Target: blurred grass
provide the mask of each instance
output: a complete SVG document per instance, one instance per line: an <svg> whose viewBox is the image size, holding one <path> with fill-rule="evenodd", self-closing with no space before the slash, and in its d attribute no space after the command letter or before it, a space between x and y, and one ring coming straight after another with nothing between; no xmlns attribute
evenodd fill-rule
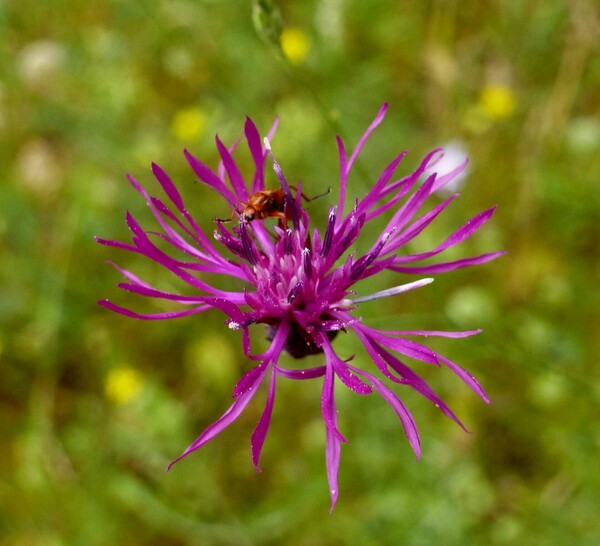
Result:
<svg viewBox="0 0 600 546"><path fill-rule="evenodd" d="M256 33L250 2L115 0L84 4L70 0L45 3L28 1L0 3L0 245L0 416L1 420L0 545L143 544L179 545L222 544L592 545L600 542L599 389L598 385L600 193L600 72L597 10L592 1L510 2L369 2L333 0L280 2L290 63ZM470 153L471 169L460 199L423 239L435 243L470 216L498 202L494 219L459 251L462 256L505 247L509 255L484 267L442 275L428 288L387 302L363 306L365 322L401 328L485 328L477 339L436 341L435 347L477 374L494 402L486 407L447 373L420 369L474 433L468 436L414 395L404 394L422 431L424 455L416 465L392 411L382 401L339 392L340 426L351 442L343 448L338 507L329 515L318 385L279 383L274 419L258 476L250 463L248 440L261 411L260 396L233 428L165 475L164 466L227 407L232 385L249 364L241 356L239 339L216 314L159 323L133 321L98 308L95 301L106 296L135 305L134 298L117 294L117 274L102 262L110 258L163 285L172 281L150 264L94 244L93 235L126 239L125 209L152 225L148 212L123 177L129 172L152 188L150 161L160 163L177 181L193 213L209 231L215 205L186 166L180 150L185 146L215 166L214 133L230 143L240 135L247 114L265 131L277 114L282 120L273 147L289 179L301 179L308 194L333 184L337 176L336 130L353 146L383 101L391 102L388 117L368 145L352 184L360 195L395 153L407 148L406 172L431 148L458 139ZM351 338L335 341L340 352L364 358ZM323 226L328 203L313 203L311 212Z"/></svg>

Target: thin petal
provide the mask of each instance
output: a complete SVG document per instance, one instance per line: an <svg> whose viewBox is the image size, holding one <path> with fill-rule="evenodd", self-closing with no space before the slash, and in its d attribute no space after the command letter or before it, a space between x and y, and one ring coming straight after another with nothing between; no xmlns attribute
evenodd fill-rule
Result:
<svg viewBox="0 0 600 546"><path fill-rule="evenodd" d="M376 377L360 369L352 367L356 373L360 374L367 378L379 393L392 407L400 419L406 434L408 440L417 458L420 458L421 453L420 444L420 440L417 426L412 415L397 395L380 380Z"/></svg>
<svg viewBox="0 0 600 546"><path fill-rule="evenodd" d="M432 186L435 180L435 175L431 175L423 184L405 203L394 215L386 227L384 231L389 232L394 228L399 231L406 225L425 201L430 194Z"/></svg>
<svg viewBox="0 0 600 546"><path fill-rule="evenodd" d="M335 373L346 386L355 393L362 395L366 395L372 393L372 388L351 372L351 367L346 364L335 352L327 336L322 336L323 346L327 361L328 366L332 367Z"/></svg>
<svg viewBox="0 0 600 546"><path fill-rule="evenodd" d="M114 312L133 318L145 320L157 320L177 318L199 313L210 309L211 307L207 305L201 305L191 309L187 309L180 311L173 311L149 314L140 314L115 304L107 300L99 300L97 304Z"/></svg>
<svg viewBox="0 0 600 546"><path fill-rule="evenodd" d="M249 196L248 191L241 173L230 152L217 136L215 139L216 140L217 148L221 156L223 163L231 184L237 196L239 201L247 201Z"/></svg>
<svg viewBox="0 0 600 546"><path fill-rule="evenodd" d="M251 442L251 448L253 464L258 472L261 472L259 465L260 454L267 434L271 419L275 395L276 375L277 375L274 365L272 369L270 386L266 404L258 424L252 435Z"/></svg>
<svg viewBox="0 0 600 546"><path fill-rule="evenodd" d="M237 383L233 391L233 396L236 398L244 393L249 389L253 388L253 386L264 373L271 362L277 362L285 344L285 341L290 331L290 322L282 322L277 330L270 347L264 354L264 360L245 374Z"/></svg>
<svg viewBox="0 0 600 546"><path fill-rule="evenodd" d="M390 353L383 349L381 345L374 343L374 347L382 357L400 376L404 378L409 385L420 394L432 402L448 417L454 421L466 432L469 432L466 428L454 413L447 405L419 375Z"/></svg>
<svg viewBox="0 0 600 546"><path fill-rule="evenodd" d="M256 382L261 380L267 370L270 359L268 358L258 365L252 368L241 377L234 388L232 396L236 398L242 395L250 389L252 389Z"/></svg>
<svg viewBox="0 0 600 546"><path fill-rule="evenodd" d="M370 338L394 351L402 354L411 358L439 366L438 355L433 351L427 347L414 341L400 337L389 337L384 335L378 330L362 326L363 331L367 332Z"/></svg>
<svg viewBox="0 0 600 546"><path fill-rule="evenodd" d="M169 198L177 208L177 209L181 211L185 210L185 206L182 197L169 177L161 167L155 163L152 163L152 172L161 185L163 189ZM132 182L133 177L128 177Z"/></svg>
<svg viewBox="0 0 600 546"><path fill-rule="evenodd" d="M399 248L416 237L437 218L437 217L459 194L454 194L449 197L430 211L422 216L405 229L398 233L385 247L385 253L391 252Z"/></svg>
<svg viewBox="0 0 600 546"><path fill-rule="evenodd" d="M347 173L351 170L354 163L358 155L364 146L367 140L374 130L383 120L386 114L388 108L388 104L386 101L379 110L375 118L360 139L356 147L350 157L347 164L346 169Z"/></svg>
<svg viewBox="0 0 600 546"><path fill-rule="evenodd" d="M348 175L351 170L356 159L369 137L376 127L383 121L388 107L388 103L384 103L377 113L375 118L360 139L349 159L347 158L345 148L343 142L338 135L337 140L340 159L340 195L338 203L338 210L340 214L340 221L343 216L344 209L345 195Z"/></svg>
<svg viewBox="0 0 600 546"><path fill-rule="evenodd" d="M327 366L324 383L323 382L322 403L322 413L326 427L334 434L339 441L346 442L347 441L337 428L337 414L334 397L334 378L333 367Z"/></svg>
<svg viewBox="0 0 600 546"><path fill-rule="evenodd" d="M208 167L201 161L186 150L184 150L184 154L188 162L198 177L205 183L210 186L222 195L230 204L233 209L238 205L238 200L236 197L220 178Z"/></svg>
<svg viewBox="0 0 600 546"><path fill-rule="evenodd" d="M438 355L439 360L447 366L468 386L484 401L489 404L490 400L482 386L473 375L468 372L457 364L443 356Z"/></svg>
<svg viewBox="0 0 600 546"><path fill-rule="evenodd" d="M216 421L207 427L203 432L183 453L168 465L167 472L176 463L188 455L201 447L221 432L236 420L245 408L254 395L258 386L258 382L252 389L247 390L244 394L237 398L225 413Z"/></svg>
<svg viewBox="0 0 600 546"><path fill-rule="evenodd" d="M371 301L377 299L389 297L415 289L429 284L433 282L433 278L420 279L420 280L390 288L368 295L356 298L351 298L351 302L354 304Z"/></svg>
<svg viewBox="0 0 600 546"><path fill-rule="evenodd" d="M396 262L397 264L422 260L434 256L455 245L462 242L469 237L491 217L496 207L492 207L475 216L454 232L433 250L424 253L397 257ZM390 249L398 248L399 244L395 242L389 245Z"/></svg>
<svg viewBox="0 0 600 546"><path fill-rule="evenodd" d="M284 191L286 212L290 214L295 229L299 229L300 216L296 202L293 197L288 183L283 172L272 151L268 137L264 142L267 152L270 156L272 161L274 170L281 187Z"/></svg>
<svg viewBox="0 0 600 546"><path fill-rule="evenodd" d="M292 370L284 368L277 366L276 368L278 373L284 377L291 379L299 380L312 379L325 375L326 371L326 366L321 366L312 368L308 368L299 370Z"/></svg>
<svg viewBox="0 0 600 546"><path fill-rule="evenodd" d="M338 487L338 475L341 451L341 443L339 437L328 427L326 427L326 466L331 502L330 513L332 512L336 504L339 492Z"/></svg>
<svg viewBox="0 0 600 546"><path fill-rule="evenodd" d="M456 231L447 239L444 242L441 246L445 248L455 245L463 241L469 237L485 223L490 219L497 207L496 205L482 212L471 219Z"/></svg>
<svg viewBox="0 0 600 546"><path fill-rule="evenodd" d="M454 332L456 331L432 331L428 330L418 331L407 331L393 330L395 331L377 330L382 334L389 336L412 336L437 337L460 338L476 335L484 331L480 329L464 331Z"/></svg>
<svg viewBox="0 0 600 546"><path fill-rule="evenodd" d="M450 172L436 178L436 181L432 189L432 193L436 192L450 182L456 177L467 167L468 163L468 157L465 160Z"/></svg>
<svg viewBox="0 0 600 546"><path fill-rule="evenodd" d="M426 266L403 266L393 265L388 268L391 270L404 273L417 274L433 274L447 272L470 266L479 265L493 260L505 254L505 251L500 251L498 252L492 252L473 257Z"/></svg>
<svg viewBox="0 0 600 546"><path fill-rule="evenodd" d="M338 151L340 163L340 184L339 197L338 202L337 209L340 213L340 217L343 217L347 180L348 174L347 161L347 157L345 147L342 138L337 135L336 140L338 147Z"/></svg>
<svg viewBox="0 0 600 546"><path fill-rule="evenodd" d="M247 116L245 124L244 131L250 152L252 156L256 169L253 181L252 188L253 193L264 189L264 171L265 155L263 149L259 131L251 119Z"/></svg>
<svg viewBox="0 0 600 546"><path fill-rule="evenodd" d="M413 389L436 405L443 413L454 421L464 430L468 432L466 428L458 418L447 405L433 390L422 377L401 361L386 350L368 335L359 323L351 326L363 343L369 354L375 363L385 376L394 381L409 385ZM398 379L387 370L386 364L390 366L402 379Z"/></svg>
<svg viewBox="0 0 600 546"><path fill-rule="evenodd" d="M105 262L112 266L116 269L126 278L132 282L137 285L146 287L151 288L151 286L140 278L131 272L122 268L115 263L111 261Z"/></svg>
<svg viewBox="0 0 600 546"><path fill-rule="evenodd" d="M184 304L194 304L205 303L206 297L204 296L188 296L161 291L148 286L140 286L136 284L128 283L119 283L118 287L126 291L149 297L173 301Z"/></svg>
<svg viewBox="0 0 600 546"><path fill-rule="evenodd" d="M373 187L369 191L360 202L360 206L365 210L369 209L381 198L383 189L387 184L393 175L402 159L407 155L408 151L404 151L396 156L392 162L386 166L379 179ZM366 218L370 219L374 215L368 214Z"/></svg>
<svg viewBox="0 0 600 546"><path fill-rule="evenodd" d="M95 236L95 241L103 245L121 249L136 253L141 253L139 249L135 246L125 243L118 241L105 239L100 237Z"/></svg>

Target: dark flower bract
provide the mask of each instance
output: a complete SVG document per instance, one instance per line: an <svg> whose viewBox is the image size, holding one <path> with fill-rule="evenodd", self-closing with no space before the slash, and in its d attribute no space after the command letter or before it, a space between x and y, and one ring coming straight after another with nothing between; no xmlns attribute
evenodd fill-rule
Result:
<svg viewBox="0 0 600 546"><path fill-rule="evenodd" d="M255 167L250 179L243 176L232 155L234 150L216 139L221 161L216 173L186 150L185 157L201 181L220 194L238 214L256 192L265 190L265 167L272 162L284 196L284 219L251 221L243 215L230 225L217 219L213 242L188 212L175 185L157 164L151 167L168 200L152 197L130 176L131 185L144 197L162 231L145 231L129 213L126 218L133 235L131 244L102 239L98 242L147 256L192 287L196 295L184 295L158 290L130 272L115 266L127 280L118 286L130 292L179 304L180 308L171 312L141 315L103 299L99 304L127 316L145 319L166 319L190 315L216 308L228 316L226 323L233 330L242 330L243 349L248 359L256 363L238 382L233 391L234 402L219 420L210 425L172 464L201 447L228 426L240 415L266 377L270 383L265 409L251 438L252 458L256 469L271 418L277 377L301 380L323 378L321 403L326 435L326 464L333 509L338 495L337 479L341 442L347 442L338 429L334 390L337 379L357 394L366 395L374 390L388 402L399 417L413 451L420 456L420 444L415 421L399 397L383 380L412 388L440 408L443 413L463 426L448 406L402 359L406 357L438 366L447 366L487 403L488 399L480 384L470 374L450 360L412 339L425 336L466 337L480 332L410 331L377 330L364 324L357 313L361 303L425 286L434 280L428 277L355 298L354 284L386 270L404 274L431 275L491 261L503 252L493 252L473 257L435 263L420 263L467 239L493 215L493 207L472 218L433 249L417 254L407 252L405 245L419 235L458 195L450 195L420 216L416 215L427 199L461 173L464 164L448 173L432 174L423 181L423 172L430 172L443 153L438 149L428 154L414 172L398 179L394 175L405 153L401 153L388 164L367 194L361 197L349 196L348 176L367 139L384 118L388 104L384 104L350 156L339 137L340 175L338 203L330 208L325 230L311 227L301 188L292 188L271 153L269 139L262 139L250 118L245 123L245 138ZM375 366L369 372L337 354L332 344L339 332L355 333ZM387 226L364 255L357 255L351 249L371 220L388 215ZM296 359L321 353L324 363L316 367L286 369L280 362L283 351ZM266 353L251 354L249 329L264 323L270 344ZM244 288L238 292L218 289L207 281L216 276L228 276L242 281ZM165 252L165 242L174 252Z"/></svg>

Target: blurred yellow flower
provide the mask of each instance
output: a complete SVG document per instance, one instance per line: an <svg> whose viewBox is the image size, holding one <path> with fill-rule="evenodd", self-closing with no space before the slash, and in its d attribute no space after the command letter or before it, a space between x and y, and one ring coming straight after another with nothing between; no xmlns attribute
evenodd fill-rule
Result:
<svg viewBox="0 0 600 546"><path fill-rule="evenodd" d="M171 131L174 137L179 141L188 142L198 138L204 133L206 122L206 117L203 111L199 107L182 108L176 112L171 123Z"/></svg>
<svg viewBox="0 0 600 546"><path fill-rule="evenodd" d="M111 370L108 374L105 381L105 395L109 400L118 405L122 405L128 403L139 395L143 386L143 379L140 373L132 368L128 367L122 367Z"/></svg>
<svg viewBox="0 0 600 546"><path fill-rule="evenodd" d="M299 28L295 27L288 27L283 30L281 34L280 41L282 50L286 58L293 64L301 64L306 58L310 45L310 41L306 32Z"/></svg>
<svg viewBox="0 0 600 546"><path fill-rule="evenodd" d="M479 105L487 117L496 120L507 118L514 112L517 104L517 99L515 93L509 86L501 84L487 84L482 91L479 100Z"/></svg>

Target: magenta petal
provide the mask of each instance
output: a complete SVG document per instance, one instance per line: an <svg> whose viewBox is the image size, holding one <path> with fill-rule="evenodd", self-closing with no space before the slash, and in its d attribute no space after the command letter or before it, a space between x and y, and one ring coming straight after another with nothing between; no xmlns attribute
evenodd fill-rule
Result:
<svg viewBox="0 0 600 546"><path fill-rule="evenodd" d="M389 241L385 248L385 252L388 253L398 249L402 246L416 237L428 226L432 223L435 219L459 194L454 194L438 205L433 209L422 216L405 229L401 231Z"/></svg>
<svg viewBox="0 0 600 546"><path fill-rule="evenodd" d="M268 366L267 366L271 359L268 358L260 364L254 367L241 377L234 388L232 397L237 398L254 387L257 382L261 381Z"/></svg>
<svg viewBox="0 0 600 546"><path fill-rule="evenodd" d="M279 124L279 118L280 117L276 116L272 125L267 134L268 141L272 141L274 137Z"/></svg>
<svg viewBox="0 0 600 546"><path fill-rule="evenodd" d="M469 237L491 217L496 207L492 207L471 219L453 233L434 249L430 251L418 254L411 254L403 256L398 256L396 260L396 266L402 263L413 262L423 260L434 256L457 244L461 243ZM411 227L389 245L387 251L395 250L410 239L406 237L407 232L413 228ZM476 265L479 263L467 264L470 265ZM421 219L416 222L420 222Z"/></svg>
<svg viewBox="0 0 600 546"><path fill-rule="evenodd" d="M337 135L336 140L338 147L340 166L340 185L338 202L337 209L340 215L340 220L343 216L345 203L346 186L348 173L347 162L347 157L344 143L341 138Z"/></svg>
<svg viewBox="0 0 600 546"><path fill-rule="evenodd" d="M338 440L344 442L348 442L339 431L337 427L337 413L334 398L334 376L333 369L329 364L326 368L325 380L323 384L322 399L322 412L325 424L328 430L335 435Z"/></svg>
<svg viewBox="0 0 600 546"><path fill-rule="evenodd" d="M439 365L438 355L433 351L425 346L408 339L398 338L391 338L383 335L378 331L373 329L365 328L363 329L368 331L370 337L385 346L399 353L414 359L435 365Z"/></svg>
<svg viewBox="0 0 600 546"><path fill-rule="evenodd" d="M417 458L420 458L421 453L419 433L414 419L411 414L396 394L390 389L380 380L374 376L356 368L352 368L358 373L366 377L372 384L379 393L392 407L400 419L406 434L408 440Z"/></svg>
<svg viewBox="0 0 600 546"><path fill-rule="evenodd" d="M244 321L244 315L237 305L230 300L222 298L214 297L206 297L204 300L206 303L220 310L226 314L235 321L242 322Z"/></svg>
<svg viewBox="0 0 600 546"><path fill-rule="evenodd" d="M221 432L237 419L252 398L256 391L257 385L253 388L248 390L238 398L232 404L222 417L207 427L199 437L178 457L167 466L167 472L177 462L204 445Z"/></svg>
<svg viewBox="0 0 600 546"><path fill-rule="evenodd" d="M326 427L326 466L331 502L330 513L332 512L336 504L339 492L338 487L338 474L341 451L341 445L339 437L328 427Z"/></svg>
<svg viewBox="0 0 600 546"><path fill-rule="evenodd" d="M435 183L432 189L432 193L436 192L450 182L463 171L466 167L468 163L468 158L450 172L437 178Z"/></svg>
<svg viewBox="0 0 600 546"><path fill-rule="evenodd" d="M278 373L284 377L291 379L300 380L313 379L318 377L322 377L326 372L326 366L321 366L317 367L298 370L293 370L282 368L278 366L276 368Z"/></svg>
<svg viewBox="0 0 600 546"><path fill-rule="evenodd" d="M403 266L393 265L388 268L391 270L404 273L417 274L430 274L441 273L485 263L493 260L507 253L501 250L500 252L492 252L469 258L461 259L453 261L440 263L427 266Z"/></svg>
<svg viewBox="0 0 600 546"><path fill-rule="evenodd" d="M126 278L135 284L139 286L144 286L150 288L152 287L140 278L134 274L129 271L122 268L113 262L108 260L106 263L110 264L122 274Z"/></svg>
<svg viewBox="0 0 600 546"><path fill-rule="evenodd" d="M200 179L205 183L210 186L222 195L229 203L232 208L236 206L238 201L235 195L227 187L223 181L210 169L203 163L186 150L185 149L184 154L190 165Z"/></svg>
<svg viewBox="0 0 600 546"><path fill-rule="evenodd" d="M136 247L129 244L118 241L113 240L109 240L99 237L95 237L96 242L103 245L118 248L136 253L140 253L140 250Z"/></svg>
<svg viewBox="0 0 600 546"><path fill-rule="evenodd" d="M439 246L445 248L458 244L468 238L486 222L490 219L497 207L495 206L482 212L467 222L457 230Z"/></svg>
<svg viewBox="0 0 600 546"><path fill-rule="evenodd" d="M385 350L381 346L376 343L372 342L372 345L381 356L413 389L436 405L444 414L458 424L464 431L469 432L466 428L454 413L447 405L433 390L425 380L415 372L394 356Z"/></svg>
<svg viewBox="0 0 600 546"><path fill-rule="evenodd" d="M361 209L365 211L370 209L382 198L383 190L393 175L402 159L407 155L408 151L404 151L396 156L392 162L385 168L376 184L374 185L360 202ZM368 220L378 215L382 212L380 208L367 215Z"/></svg>
<svg viewBox="0 0 600 546"><path fill-rule="evenodd" d="M145 285L141 286L136 284L128 283L119 283L118 287L126 291L149 297L174 301L181 303L190 304L205 303L205 296L185 296L177 294L164 292L164 291L157 290Z"/></svg>
<svg viewBox="0 0 600 546"><path fill-rule="evenodd" d="M246 202L249 196L248 191L241 173L237 165L226 146L222 143L218 137L216 137L217 147L222 159L223 163L231 184L237 196L238 200Z"/></svg>
<svg viewBox="0 0 600 546"><path fill-rule="evenodd" d="M209 305L202 305L181 311L175 311L147 314L140 314L112 303L108 300L99 300L98 304L114 312L133 318L145 320L157 320L177 318L183 317L202 312L211 308Z"/></svg>
<svg viewBox="0 0 600 546"><path fill-rule="evenodd" d="M355 393L362 395L366 395L372 393L372 388L351 372L351 367L347 365L344 361L340 359L333 349L330 342L325 335L323 337L323 347L327 360L327 364L332 367L335 373L346 386Z"/></svg>
<svg viewBox="0 0 600 546"><path fill-rule="evenodd" d="M481 333L482 329L478 329L474 330L453 332L455 331L434 331L430 330L416 331L387 331L379 330L379 333L388 336L413 336L436 337L461 338L468 337Z"/></svg>
<svg viewBox="0 0 600 546"><path fill-rule="evenodd" d="M259 466L259 461L261 452L270 423L273 409L275 394L276 376L277 374L274 366L272 366L271 381L269 391L265 408L257 426L252 435L251 442L251 448L253 464L258 472L262 472Z"/></svg>
<svg viewBox="0 0 600 546"><path fill-rule="evenodd" d="M482 386L473 375L468 372L457 364L443 356L438 355L439 359L447 366L483 400L487 403L490 403L490 400Z"/></svg>
<svg viewBox="0 0 600 546"><path fill-rule="evenodd" d="M256 126L248 116L247 116L244 130L249 149L255 165L256 170L252 185L252 193L264 189L264 170L265 156L260 135Z"/></svg>
<svg viewBox="0 0 600 546"><path fill-rule="evenodd" d="M336 374L340 379L349 389L358 394L362 395L366 395L372 393L372 388L355 375L350 372L347 366L342 366L337 365L336 368Z"/></svg>
<svg viewBox="0 0 600 546"><path fill-rule="evenodd" d="M170 178L161 167L154 163L152 163L152 172L159 182L169 198L177 208L177 209L181 211L185 210L185 206L180 194L179 193ZM131 176L129 180L133 180Z"/></svg>
<svg viewBox="0 0 600 546"><path fill-rule="evenodd" d="M382 105L375 118L362 136L353 152L350 157L347 164L346 169L348 173L353 165L358 155L362 149L365 144L367 140L374 130L383 120L386 114L388 108L388 104L387 102Z"/></svg>
<svg viewBox="0 0 600 546"><path fill-rule="evenodd" d="M398 230L402 229L412 218L430 194L432 186L435 180L435 175L431 175L423 184L406 202L394 215L387 225L384 231L389 231L395 228Z"/></svg>
<svg viewBox="0 0 600 546"><path fill-rule="evenodd" d="M396 382L409 385L413 389L436 405L443 413L454 421L464 430L468 432L466 428L454 413L447 405L433 390L424 379L405 364L386 350L372 338L370 333L359 324L355 324L351 326L363 343L367 351L377 366L386 377ZM386 365L392 368L401 378L397 378L388 371Z"/></svg>

